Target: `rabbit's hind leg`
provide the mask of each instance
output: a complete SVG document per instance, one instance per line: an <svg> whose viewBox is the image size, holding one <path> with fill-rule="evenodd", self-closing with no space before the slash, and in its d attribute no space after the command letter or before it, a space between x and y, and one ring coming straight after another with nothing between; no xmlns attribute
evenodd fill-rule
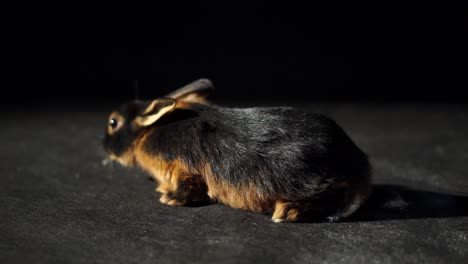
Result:
<svg viewBox="0 0 468 264"><path fill-rule="evenodd" d="M278 201L276 201L273 214L272 217L272 221L276 223L289 222L295 222L299 220L300 214L302 210L302 203L298 202Z"/></svg>

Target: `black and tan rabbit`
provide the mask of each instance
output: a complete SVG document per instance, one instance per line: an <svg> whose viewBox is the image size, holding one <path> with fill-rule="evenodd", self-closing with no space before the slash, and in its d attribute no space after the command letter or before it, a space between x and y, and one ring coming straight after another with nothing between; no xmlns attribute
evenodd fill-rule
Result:
<svg viewBox="0 0 468 264"><path fill-rule="evenodd" d="M160 202L168 205L182 206L195 201L207 200L221 203L237 208L272 214L273 222L292 222L300 220L311 212L325 213L328 220L335 221L351 215L368 197L370 190L370 165L367 157L333 120L321 114L305 112L294 108L282 107L228 108L210 104L206 98L214 88L208 79L200 79L164 97L148 101L132 101L122 105L109 115L104 141L104 147L110 158L126 166L139 166L153 176L158 185L156 191L161 193Z"/></svg>

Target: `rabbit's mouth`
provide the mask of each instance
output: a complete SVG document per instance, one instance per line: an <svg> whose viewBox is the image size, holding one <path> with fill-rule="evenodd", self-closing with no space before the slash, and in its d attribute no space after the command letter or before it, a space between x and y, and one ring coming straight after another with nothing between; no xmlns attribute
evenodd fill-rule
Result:
<svg viewBox="0 0 468 264"><path fill-rule="evenodd" d="M134 163L132 158L130 158L130 155L123 155L119 157L112 153L109 153L108 157L107 158L103 160L103 165L106 165L111 162L116 161L123 166L128 167L132 166Z"/></svg>

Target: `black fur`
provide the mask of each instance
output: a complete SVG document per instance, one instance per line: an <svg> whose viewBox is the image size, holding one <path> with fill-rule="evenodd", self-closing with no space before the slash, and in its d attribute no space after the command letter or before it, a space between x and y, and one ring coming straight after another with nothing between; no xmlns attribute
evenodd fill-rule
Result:
<svg viewBox="0 0 468 264"><path fill-rule="evenodd" d="M257 191L285 199L298 200L308 199L324 191L335 182L344 182L351 183L360 181L364 177L368 177L369 165L367 157L332 119L320 114L303 112L297 109L285 107L265 108L226 108L195 104L192 110L177 110L165 116L154 124L156 128L150 138L146 151L163 155L167 160L182 158L188 166L199 167L203 161L211 164L215 176L235 186L245 186L250 183L257 187Z"/></svg>

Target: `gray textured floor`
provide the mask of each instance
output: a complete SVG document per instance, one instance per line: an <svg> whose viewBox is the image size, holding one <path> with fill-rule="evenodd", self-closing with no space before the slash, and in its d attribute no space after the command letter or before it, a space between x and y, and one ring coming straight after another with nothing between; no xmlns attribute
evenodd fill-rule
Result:
<svg viewBox="0 0 468 264"><path fill-rule="evenodd" d="M268 216L232 209L221 205L175 208L159 204L152 182L140 171L101 165L102 155L99 143L107 113L100 108L83 107L71 111L61 107L47 110L30 108L14 113L5 110L1 115L0 144L2 148L0 159L0 263L269 263L401 263L467 263L468 257L468 107L457 105L309 105L302 102L301 107L328 114L337 120L372 158L376 187L371 202L347 223L317 223L273 224Z"/></svg>

